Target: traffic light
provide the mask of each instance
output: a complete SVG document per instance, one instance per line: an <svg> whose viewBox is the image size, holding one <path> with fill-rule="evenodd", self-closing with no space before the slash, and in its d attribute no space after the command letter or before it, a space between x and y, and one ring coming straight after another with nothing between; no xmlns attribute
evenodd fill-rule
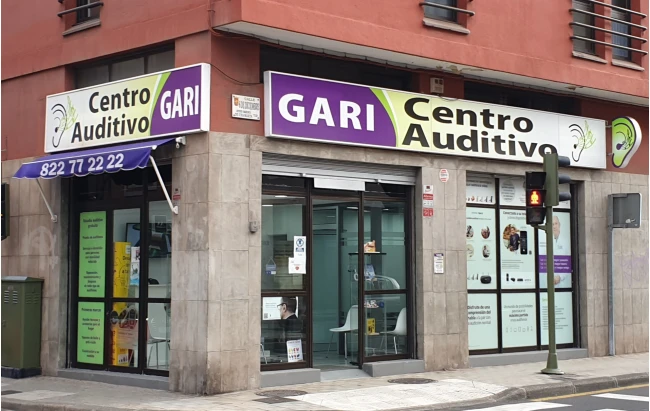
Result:
<svg viewBox="0 0 650 411"><path fill-rule="evenodd" d="M1 239L4 240L9 236L10 219L9 202L10 204L9 192L9 184L5 183L1 183L1 208L0 212L1 222Z"/></svg>
<svg viewBox="0 0 650 411"><path fill-rule="evenodd" d="M547 206L556 207L561 201L567 201L571 199L571 194L566 192L559 192L559 186L563 184L571 184L571 178L567 175L563 174L559 174L559 167L569 167L571 163L570 158L563 156L558 156L557 153L550 153L544 155L544 170L546 174L546 179L545 186L547 191L546 200Z"/></svg>
<svg viewBox="0 0 650 411"><path fill-rule="evenodd" d="M547 176L547 172L526 172L526 223L529 225L540 225L544 223L546 212L545 204L546 202L546 191L545 187Z"/></svg>

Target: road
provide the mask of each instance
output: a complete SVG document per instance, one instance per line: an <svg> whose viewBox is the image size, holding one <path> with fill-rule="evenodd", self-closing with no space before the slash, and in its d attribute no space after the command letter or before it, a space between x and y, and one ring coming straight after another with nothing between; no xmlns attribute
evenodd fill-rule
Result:
<svg viewBox="0 0 650 411"><path fill-rule="evenodd" d="M534 401L498 405L489 407L479 407L469 410L465 408L464 411L528 411L547 410L570 411L649 411L649 390L647 385L640 387L617 389L581 394L577 394L570 396L551 398Z"/></svg>

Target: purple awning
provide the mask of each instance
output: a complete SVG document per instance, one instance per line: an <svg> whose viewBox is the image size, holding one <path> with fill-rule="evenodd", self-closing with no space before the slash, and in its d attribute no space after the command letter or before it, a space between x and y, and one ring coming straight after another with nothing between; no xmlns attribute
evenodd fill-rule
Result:
<svg viewBox="0 0 650 411"><path fill-rule="evenodd" d="M175 140L175 138L164 138L123 145L55 154L43 157L31 162L24 163L16 173L13 178L35 179L40 178L49 179L59 177L86 176L90 174L98 174L132 170L138 168L143 168L147 166L151 152L159 146Z"/></svg>

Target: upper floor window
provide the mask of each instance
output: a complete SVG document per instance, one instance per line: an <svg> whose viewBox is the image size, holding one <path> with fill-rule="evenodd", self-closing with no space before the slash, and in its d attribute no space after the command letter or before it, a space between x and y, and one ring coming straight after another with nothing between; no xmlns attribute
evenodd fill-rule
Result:
<svg viewBox="0 0 650 411"><path fill-rule="evenodd" d="M99 5L94 7L90 7L82 9L77 11L76 17L77 23L83 23L83 22L95 19L99 19L100 9ZM89 5L93 3L97 3L99 0L76 0L76 7L80 7Z"/></svg>
<svg viewBox="0 0 650 411"><path fill-rule="evenodd" d="M631 22L631 15L629 12L613 8L611 12L611 18L627 22ZM624 60L631 60L632 54L630 50L614 47L613 48L613 58ZM630 37L619 35L612 35L612 44L623 46L628 48L632 46ZM612 31L628 35L632 34L630 25L613 21L612 24ZM612 5L618 7L628 10L632 9L631 8L630 0L612 0Z"/></svg>
<svg viewBox="0 0 650 411"><path fill-rule="evenodd" d="M574 23L573 28L574 36L577 36L590 39L595 39L595 29L586 26L595 26L595 17L591 15L574 11L573 14L573 19ZM573 39L573 51L591 54L595 54L595 43L579 39ZM583 0L572 0L572 5L574 9L592 13L594 13L594 6L592 2Z"/></svg>
<svg viewBox="0 0 650 411"><path fill-rule="evenodd" d="M453 10L442 7L424 5L424 13L425 17L433 19L446 21L453 22L457 22L457 12ZM426 3L452 7L458 8L458 0L427 0Z"/></svg>
<svg viewBox="0 0 650 411"><path fill-rule="evenodd" d="M105 63L77 69L75 74L76 88L82 88L152 73L173 69L175 66L174 50L168 50L166 51L156 52L125 59L117 60Z"/></svg>

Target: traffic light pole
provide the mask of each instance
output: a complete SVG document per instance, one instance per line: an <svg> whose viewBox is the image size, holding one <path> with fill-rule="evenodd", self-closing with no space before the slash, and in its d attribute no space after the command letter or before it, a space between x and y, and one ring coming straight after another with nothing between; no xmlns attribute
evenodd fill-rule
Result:
<svg viewBox="0 0 650 411"><path fill-rule="evenodd" d="M545 374L560 375L565 373L558 368L558 362L556 345L555 306L554 262L553 223L553 207L549 206L547 209L545 226L544 230L546 233L546 256L547 278L547 302L548 336L548 355L546 368L541 371Z"/></svg>

